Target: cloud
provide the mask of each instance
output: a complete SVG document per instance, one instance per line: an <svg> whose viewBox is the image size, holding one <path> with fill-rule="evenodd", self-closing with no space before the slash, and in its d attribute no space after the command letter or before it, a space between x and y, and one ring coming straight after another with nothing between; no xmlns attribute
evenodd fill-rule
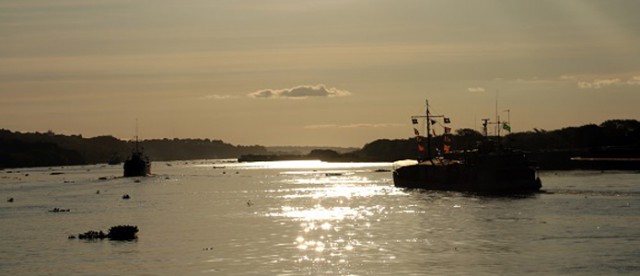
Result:
<svg viewBox="0 0 640 276"><path fill-rule="evenodd" d="M585 80L577 81L577 86L582 89L598 89L610 86L631 86L640 85L640 76L631 76L625 79L623 78L605 78L590 80ZM566 78L566 80L572 80L572 79ZM578 78L573 78L574 80Z"/></svg>
<svg viewBox="0 0 640 276"><path fill-rule="evenodd" d="M586 89L598 89L609 86L618 84L622 81L618 78L614 78L616 79L598 79L591 81L579 81L577 84L579 88Z"/></svg>
<svg viewBox="0 0 640 276"><path fill-rule="evenodd" d="M358 123L356 124L344 124L346 125L330 124L308 125L303 128L308 129L326 129L331 128L335 129L358 128L377 128L390 127L394 127L405 126L401 124L385 123Z"/></svg>
<svg viewBox="0 0 640 276"><path fill-rule="evenodd" d="M627 81L626 83L629 85L640 85L640 76L634 76L628 80Z"/></svg>
<svg viewBox="0 0 640 276"><path fill-rule="evenodd" d="M469 90L467 91L474 93L480 93L485 92L485 88L481 87L472 87L467 89Z"/></svg>
<svg viewBox="0 0 640 276"><path fill-rule="evenodd" d="M220 95L215 94L211 95L208 95L200 98L200 99L207 100L223 100L235 98L234 96L228 95Z"/></svg>
<svg viewBox="0 0 640 276"><path fill-rule="evenodd" d="M566 81L572 81L577 79L577 77L572 75L562 75L558 78L561 80Z"/></svg>
<svg viewBox="0 0 640 276"><path fill-rule="evenodd" d="M254 92L249 94L248 96L254 98L279 98L302 99L310 97L335 97L348 96L352 94L348 91L344 90L340 90L336 88L328 88L322 84L317 85L302 85L291 88L281 89L267 89Z"/></svg>

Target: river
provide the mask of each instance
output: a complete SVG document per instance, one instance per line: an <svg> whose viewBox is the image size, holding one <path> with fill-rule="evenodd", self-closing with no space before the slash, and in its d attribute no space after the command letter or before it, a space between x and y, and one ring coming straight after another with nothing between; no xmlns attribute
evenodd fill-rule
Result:
<svg viewBox="0 0 640 276"><path fill-rule="evenodd" d="M398 189L393 186L390 163L326 163L315 161L237 163L227 160L199 160L174 162L153 162L151 178L121 178L122 167L104 165L0 170L0 275L366 275L640 275L640 176L639 172L562 171L540 172L544 192L528 196L508 197L487 197L454 192L434 192ZM106 240L90 241L66 238L91 230L107 230L114 225L136 225L140 230L137 240L127 242ZM70 212L51 212L56 207Z"/></svg>

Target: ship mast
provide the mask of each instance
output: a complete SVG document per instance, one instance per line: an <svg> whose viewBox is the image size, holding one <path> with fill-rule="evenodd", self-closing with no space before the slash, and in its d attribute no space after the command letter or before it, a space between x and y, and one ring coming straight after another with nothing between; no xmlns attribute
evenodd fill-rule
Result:
<svg viewBox="0 0 640 276"><path fill-rule="evenodd" d="M434 115L430 114L429 107L429 101L425 99L426 107L426 111L425 116L414 116L410 117L413 119L424 118L426 119L426 129L427 135L426 133L427 143L426 152L426 156L425 160L432 160L433 158L432 154L431 153L431 140L432 136L431 131L431 124L432 118L443 118L446 116L442 115Z"/></svg>
<svg viewBox="0 0 640 276"><path fill-rule="evenodd" d="M425 100L426 106L426 123L427 141L426 156L428 160L431 160L432 159L431 150L431 137L430 124L431 126L430 119L429 104L428 100Z"/></svg>
<svg viewBox="0 0 640 276"><path fill-rule="evenodd" d="M136 154L140 154L141 152L139 146L139 137L138 133L139 131L138 122L138 118L136 118L135 131L135 149L134 149Z"/></svg>

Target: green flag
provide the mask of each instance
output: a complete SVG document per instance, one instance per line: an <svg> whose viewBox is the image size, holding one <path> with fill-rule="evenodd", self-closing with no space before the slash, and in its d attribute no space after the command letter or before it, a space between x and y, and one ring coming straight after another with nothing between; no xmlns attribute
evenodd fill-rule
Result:
<svg viewBox="0 0 640 276"><path fill-rule="evenodd" d="M507 131L511 132L511 128L508 122L504 122L503 125L503 129L507 130Z"/></svg>

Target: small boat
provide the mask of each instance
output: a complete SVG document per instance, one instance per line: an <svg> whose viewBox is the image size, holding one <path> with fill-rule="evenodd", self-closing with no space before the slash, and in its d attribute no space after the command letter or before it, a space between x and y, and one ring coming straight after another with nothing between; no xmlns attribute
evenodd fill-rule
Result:
<svg viewBox="0 0 640 276"><path fill-rule="evenodd" d="M425 155L416 162L395 168L393 172L394 186L408 188L417 188L431 190L443 190L482 193L495 193L508 194L534 192L539 191L542 186L533 163L528 160L524 152L504 148L488 138L486 128L488 120L483 121L485 138L476 149L460 152L450 152L448 147L445 147L444 154L437 156L431 156L431 135L430 126L435 118L444 116L430 114L427 100L427 107L426 116L413 116L411 120L415 123L416 118L425 118L427 128L426 147L419 144L420 151Z"/></svg>
<svg viewBox="0 0 640 276"><path fill-rule="evenodd" d="M150 174L150 169L151 163L148 157L143 154L143 150L139 146L138 138L136 135L135 147L132 152L130 157L124 162L124 177L146 176Z"/></svg>

